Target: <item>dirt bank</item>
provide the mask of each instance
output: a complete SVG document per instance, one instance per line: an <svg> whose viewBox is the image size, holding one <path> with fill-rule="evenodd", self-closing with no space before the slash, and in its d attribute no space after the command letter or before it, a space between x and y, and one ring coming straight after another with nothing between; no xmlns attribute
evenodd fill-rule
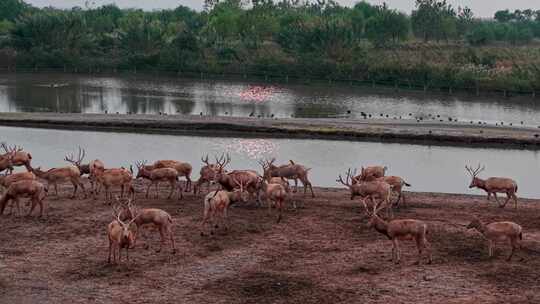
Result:
<svg viewBox="0 0 540 304"><path fill-rule="evenodd" d="M159 115L90 114L25 113L0 113L0 125L9 126L95 130L107 130L208 135L227 136L272 137L369 141L382 141L426 144L506 147L530 149L540 149L540 130L532 128L506 127L469 124L465 123L444 123L425 121L417 122L413 120L379 120L371 119L361 120L339 119L266 119L231 117L217 117L174 115L163 116Z"/></svg>
<svg viewBox="0 0 540 304"><path fill-rule="evenodd" d="M418 193L408 193L408 205L396 213L397 218L413 218L425 220L429 226L434 258L433 265L413 266L416 255L413 243L402 244L403 260L401 266L390 263L390 242L380 234L362 227L365 222L356 202L350 200L345 190L315 188L317 198L304 200L305 208L285 212L284 221L279 224L262 209L251 206L238 206L230 210L231 230L213 237L200 237L199 222L202 216L202 198L187 194L183 201L160 199L146 199L139 193L144 189L138 181L138 205L163 208L174 216L178 254L172 255L169 250L157 254L158 238L156 231L148 232L150 249L144 249L142 240L130 254L131 262L113 266L106 263L107 254L106 225L112 218L110 208L101 201L66 199L70 188L62 188L60 199L52 196L46 199L47 213L45 218L1 216L0 245L0 303L275 303L386 303L393 299L400 303L540 303L540 270L540 207L535 200L521 200L519 210L501 209L477 196ZM479 233L462 228L475 213L486 221L513 220L524 227L524 248L512 262L503 261L509 252L507 246L497 246L494 259L488 259L486 245Z"/></svg>

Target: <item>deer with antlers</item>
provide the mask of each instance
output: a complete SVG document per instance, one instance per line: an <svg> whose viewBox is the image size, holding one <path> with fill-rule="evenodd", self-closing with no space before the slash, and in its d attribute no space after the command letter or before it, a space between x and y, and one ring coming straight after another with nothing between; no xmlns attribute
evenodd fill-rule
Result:
<svg viewBox="0 0 540 304"><path fill-rule="evenodd" d="M32 170L31 163L32 157L30 153L24 151L22 147L14 145L9 148L8 147L6 143L1 143L0 145L4 150L6 152L3 156L9 155L11 154L12 155L11 160L11 165L14 166L25 166L28 172Z"/></svg>
<svg viewBox="0 0 540 304"><path fill-rule="evenodd" d="M241 201L245 203L246 199L243 195L245 187L246 185L233 178L233 181L237 184L238 188L231 191L223 190L219 190L213 191L207 194L204 199L204 208L203 219L201 223L201 236L204 236L205 225L210 224L209 232L212 236L215 229L219 228L219 223L223 224L225 229L228 230L228 208L232 203Z"/></svg>
<svg viewBox="0 0 540 304"><path fill-rule="evenodd" d="M109 223L107 227L107 233L109 241L108 263L111 263L111 256L113 256L113 262L116 263L117 261L117 252L118 254L118 261L121 261L121 249L125 247L127 261L129 261L129 249L133 249L135 245L136 237L136 233L130 230L131 225L136 219L137 221L137 216L126 223L120 219L120 215L121 211L119 207L113 207L113 213L116 219Z"/></svg>
<svg viewBox="0 0 540 304"><path fill-rule="evenodd" d="M194 194L199 193L201 188L203 184L207 184L208 191L210 191L210 183L214 180L217 173L221 173L226 172L225 167L230 161L230 156L223 154L219 157L215 156L216 163L209 163L208 154L205 158L201 158L201 160L205 165L201 168L200 173L200 177L193 188Z"/></svg>
<svg viewBox="0 0 540 304"><path fill-rule="evenodd" d="M64 160L70 163L78 168L80 172L81 176L87 173L91 186L90 190L92 194L95 190L95 177L97 170L101 170L101 171L105 169L104 164L101 160L97 159L93 160L86 164L82 163L86 155L86 151L80 147L78 147L78 157L75 159L72 154L66 155Z"/></svg>
<svg viewBox="0 0 540 304"><path fill-rule="evenodd" d="M394 192L398 195L396 202L392 204L399 205L400 199L405 206L405 202L406 204L405 196L402 191L404 186L409 187L412 186L402 178L398 176L385 176L376 178L374 175L370 175L362 180L361 174L352 178L352 185L359 183L363 181L379 181L388 183L391 187L393 192Z"/></svg>
<svg viewBox="0 0 540 304"><path fill-rule="evenodd" d="M487 200L489 201L492 193L500 208L504 208L508 202L512 199L514 202L515 209L517 209L517 194L518 188L517 184L513 179L502 177L492 177L485 179L478 178L478 174L483 171L485 167L479 164L477 168L473 169L472 167L466 166L465 167L472 179L469 188L478 188L484 190L487 194ZM502 204L500 204L497 197L497 193L506 193L507 197L506 201Z"/></svg>
<svg viewBox="0 0 540 304"><path fill-rule="evenodd" d="M76 166L70 165L71 166L57 168L53 168L46 171L42 171L40 167L30 169L39 178L47 181L49 185L53 184L55 191L55 195L58 196L58 183L62 183L71 182L74 188L73 194L71 195L71 199L75 198L77 193L78 187L81 187L85 199L87 196L85 187L81 180L81 175L79 170Z"/></svg>
<svg viewBox="0 0 540 304"><path fill-rule="evenodd" d="M159 196L159 182L168 182L170 185L170 192L167 199L170 199L177 188L178 188L178 198L179 200L183 198L182 190L181 186L178 181L178 173L176 169L170 168L160 168L149 170L146 165L146 160L141 162L137 162L136 164L138 171L136 178L142 178L147 179L151 181L147 188L146 194L146 198L148 198L149 192L151 187L155 184L156 194L156 200Z"/></svg>
<svg viewBox="0 0 540 304"><path fill-rule="evenodd" d="M192 183L191 179L192 167L190 163L173 160L158 160L151 165L146 167L150 170L162 168L170 168L175 169L178 173L178 177L186 177L186 192L191 191L191 183Z"/></svg>
<svg viewBox="0 0 540 304"><path fill-rule="evenodd" d="M300 180L303 186L304 190L304 196L306 193L308 188L309 188L313 197L315 197L312 187L312 185L308 177L308 173L311 169L296 163L291 160L289 164L278 166L274 166L275 158L274 158L269 161L260 160L259 163L262 166L264 179L268 180L273 177L282 177L286 179L291 179L295 180L295 188L294 192L297 192L298 185L297 180L298 178Z"/></svg>
<svg viewBox="0 0 540 304"><path fill-rule="evenodd" d="M355 179L353 177L354 175L350 168L349 168L346 174L346 178L344 181L340 173L336 181L340 183L349 188L351 195L351 201L358 195L361 199L370 198L377 208L381 209L386 208L388 217L388 212L392 212L390 203L391 187L389 184L383 181L379 181L359 182L354 184L350 181ZM379 199L381 203L375 203L375 199Z"/></svg>
<svg viewBox="0 0 540 304"><path fill-rule="evenodd" d="M120 187L121 191L120 197L123 197L126 187L131 197L134 201L135 195L135 190L133 186L133 177L132 172L124 168L111 168L113 169L97 170L95 174L97 185L94 197L94 200L99 193L99 188L101 187L105 188L105 200L108 201L113 198L110 192L111 187Z"/></svg>
<svg viewBox="0 0 540 304"><path fill-rule="evenodd" d="M391 240L393 245L392 250L392 261L396 263L400 263L401 253L399 246L399 240L415 240L418 251L418 261L414 264L421 264L422 252L427 251L428 257L428 264L432 264L432 258L431 247L426 237L428 233L428 227L426 223L422 221L413 219L397 219L386 221L378 216L376 207L370 214L364 199L361 200L366 212L370 218L367 224L367 228L373 228L378 232L384 235Z"/></svg>
<svg viewBox="0 0 540 304"><path fill-rule="evenodd" d="M17 208L19 215L20 213L19 199L22 197L30 197L31 203L31 207L28 216L32 213L38 203L40 207L40 218L43 214L43 202L48 192L46 187L41 183L35 180L21 180L16 182L11 183L7 190L0 199L0 215L3 214L5 208L9 201L13 200Z"/></svg>
<svg viewBox="0 0 540 304"><path fill-rule="evenodd" d="M124 221L133 219L137 227L137 235L140 229L142 236L142 230L144 226L151 225L157 228L160 234L160 248L155 252L160 252L163 246L166 242L166 238L168 237L170 241L172 249L172 254L176 253L173 229L173 220L170 214L161 209L153 208L146 208L140 209L129 199L122 204L117 197L117 202L121 205L123 209L120 214L120 219Z"/></svg>

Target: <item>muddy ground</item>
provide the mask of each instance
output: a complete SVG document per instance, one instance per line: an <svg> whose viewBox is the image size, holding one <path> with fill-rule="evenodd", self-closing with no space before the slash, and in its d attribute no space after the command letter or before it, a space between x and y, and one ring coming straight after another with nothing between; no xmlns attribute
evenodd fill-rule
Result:
<svg viewBox="0 0 540 304"><path fill-rule="evenodd" d="M158 232L146 232L150 239L139 240L136 248L130 252L131 261L113 265L107 263L106 225L112 220L111 208L100 200L67 199L69 188L64 187L60 199L52 195L46 199L46 215L42 218L3 215L0 219L0 303L303 303L386 303L391 299L401 303L540 303L540 206L536 200L522 200L517 211L512 208L501 209L477 196L408 193L408 205L396 212L396 218L414 218L426 221L429 225L434 261L432 265L415 266L416 252L413 242L402 245L403 261L399 266L390 262L392 244L381 235L364 227L366 222L356 201L351 201L345 190L315 188L317 198L304 200L305 208L285 212L284 220L279 224L261 208L250 206L236 206L230 210L231 230L212 237L200 237L199 224L202 217L202 198L187 194L183 201L160 199L143 199L141 183L137 183L138 205L165 209L173 215L178 252L173 255L169 249L156 254L159 241ZM486 221L513 220L524 227L523 249L513 261L506 262L509 246L497 246L494 259L488 259L486 245L479 233L463 228L475 213ZM151 248L143 248L146 240Z"/></svg>

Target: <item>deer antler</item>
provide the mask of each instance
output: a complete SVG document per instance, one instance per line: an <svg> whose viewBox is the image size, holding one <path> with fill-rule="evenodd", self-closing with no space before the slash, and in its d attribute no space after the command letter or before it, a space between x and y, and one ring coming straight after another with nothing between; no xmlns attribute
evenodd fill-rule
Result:
<svg viewBox="0 0 540 304"><path fill-rule="evenodd" d="M228 164L230 163L231 159L229 154L227 152L226 157L223 154L218 161L218 159L216 159L216 160L218 167L221 170Z"/></svg>
<svg viewBox="0 0 540 304"><path fill-rule="evenodd" d="M210 165L209 162L208 158L208 154L204 157L206 158L201 157L201 161L205 164L209 166Z"/></svg>
<svg viewBox="0 0 540 304"><path fill-rule="evenodd" d="M467 171L468 171L472 178L473 178L477 177L480 172L484 171L485 167L486 166L481 166L480 163L476 169L471 169L473 168L466 165L465 167Z"/></svg>
<svg viewBox="0 0 540 304"><path fill-rule="evenodd" d="M350 181L352 173L350 168L349 168L346 174L346 180L344 181L341 174L339 175L337 180L335 181L339 182L348 187L351 187L351 185Z"/></svg>

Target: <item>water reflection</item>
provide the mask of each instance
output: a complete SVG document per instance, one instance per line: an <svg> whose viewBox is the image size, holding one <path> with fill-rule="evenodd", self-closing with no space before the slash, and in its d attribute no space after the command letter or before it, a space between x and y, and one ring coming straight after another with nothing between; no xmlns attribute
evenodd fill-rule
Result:
<svg viewBox="0 0 540 304"><path fill-rule="evenodd" d="M174 113L214 115L280 117L348 117L361 119L361 112L370 113L374 116L412 118L416 116L438 120L458 119L462 121L510 122L532 126L540 125L540 104L529 98L484 98L424 95L420 93L381 93L367 88L340 86L277 84L272 85L249 82L189 80L168 77L130 76L109 77L66 74L0 74L0 111L8 112L19 111L42 111L102 113L106 111L110 113Z"/></svg>

